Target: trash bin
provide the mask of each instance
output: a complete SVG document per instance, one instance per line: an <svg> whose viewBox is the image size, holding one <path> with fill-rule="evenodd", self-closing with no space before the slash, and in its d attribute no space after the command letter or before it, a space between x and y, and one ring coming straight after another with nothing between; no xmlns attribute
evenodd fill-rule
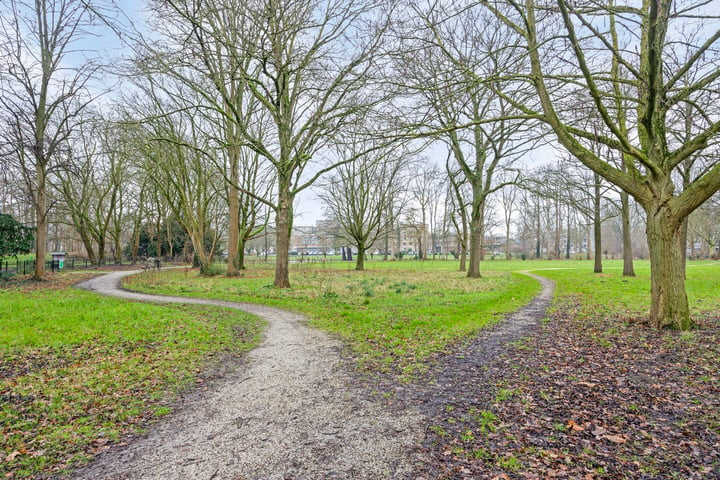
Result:
<svg viewBox="0 0 720 480"><path fill-rule="evenodd" d="M64 252L51 252L52 262L52 269L54 272L56 265L58 270L60 270L64 268L64 264L66 257L66 253Z"/></svg>

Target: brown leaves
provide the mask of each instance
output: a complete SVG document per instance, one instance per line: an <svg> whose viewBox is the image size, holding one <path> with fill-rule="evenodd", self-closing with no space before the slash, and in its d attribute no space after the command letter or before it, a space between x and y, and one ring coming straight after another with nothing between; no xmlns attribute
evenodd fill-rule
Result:
<svg viewBox="0 0 720 480"><path fill-rule="evenodd" d="M569 420L566 425L566 428L570 430L579 432L585 430L585 428L576 423L574 420Z"/></svg>
<svg viewBox="0 0 720 480"><path fill-rule="evenodd" d="M717 366L720 362L720 320L711 320L689 343L677 332L658 332L610 318L580 319L560 309L543 330L521 349L511 350L483 372L477 371L474 378L467 381L466 398L476 398L477 409L491 408L499 429L475 436L474 442L462 442L462 434L468 427L458 405L452 422L442 426L451 434L443 438L433 437L440 451L460 445L468 452L484 452L482 456L463 454L440 457L438 474L430 478L493 480L509 478L528 479L560 478L590 480L605 478L648 479L648 472L683 472L683 478L700 479L720 474L720 432L716 427L720 422L720 385L717 381ZM501 390L512 390L520 393L499 399ZM472 470L473 474L460 473L460 467ZM518 462L508 462L507 458L517 458Z"/></svg>
<svg viewBox="0 0 720 480"><path fill-rule="evenodd" d="M607 435L600 437L601 438L617 444L622 444L627 442L627 438L623 435Z"/></svg>
<svg viewBox="0 0 720 480"><path fill-rule="evenodd" d="M21 453L20 451L14 451L5 457L5 462L12 462L17 457L22 454Z"/></svg>

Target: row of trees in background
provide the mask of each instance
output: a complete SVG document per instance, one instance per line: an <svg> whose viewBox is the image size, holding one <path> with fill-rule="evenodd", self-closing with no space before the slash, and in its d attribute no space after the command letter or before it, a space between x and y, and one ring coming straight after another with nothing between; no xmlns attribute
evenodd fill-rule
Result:
<svg viewBox="0 0 720 480"><path fill-rule="evenodd" d="M148 23L142 31L131 29L113 2L69 0L7 0L0 9L1 154L5 175L3 207L33 218L37 229L36 255L44 258L48 224L53 217L72 224L91 258L99 261L107 249L120 256L129 231L129 250L137 256L143 230L174 237L173 224L184 230L201 273L206 272L226 240L229 276L239 274L247 244L272 225L276 255L275 286L289 287L288 259L296 199L300 193L314 187L348 242L357 246L360 269L367 249L386 243L399 225L418 226L419 253L435 250L437 232L455 231L462 268L477 278L489 228L498 228L534 244L534 253L560 257L595 246L595 271L602 270L601 225L616 217L622 237L626 275L632 275L632 226L640 208L652 270L652 321L658 326L691 326L684 286L684 260L688 243L693 251L698 238L714 246L720 173L718 154L720 60L718 18L704 2L647 1L637 5L608 2L578 5L564 0L538 6L531 0L438 1L422 5L410 1L344 0L147 0ZM105 66L82 45L100 26L120 34L126 53L125 61ZM122 94L106 95L99 81L113 74ZM550 157L543 168L528 167L539 152ZM43 262L37 262L36 279L44 277Z"/></svg>

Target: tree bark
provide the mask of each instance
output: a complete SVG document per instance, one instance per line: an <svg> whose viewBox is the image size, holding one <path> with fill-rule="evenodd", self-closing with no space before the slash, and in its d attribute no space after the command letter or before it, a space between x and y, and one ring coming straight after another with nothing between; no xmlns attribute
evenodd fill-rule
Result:
<svg viewBox="0 0 720 480"><path fill-rule="evenodd" d="M357 245L358 249L358 253L356 257L356 265L355 270L358 271L364 271L364 266L366 254L365 250L365 246L362 242Z"/></svg>
<svg viewBox="0 0 720 480"><path fill-rule="evenodd" d="M594 273L602 273L602 240L601 207L600 184L601 180L599 175L595 172L594 177L595 186L594 184L593 212L595 253L594 258Z"/></svg>
<svg viewBox="0 0 720 480"><path fill-rule="evenodd" d="M631 277L635 276L633 261L632 240L632 233L630 221L630 213L629 196L626 192L622 191L620 196L621 198L622 234L623 238L623 276Z"/></svg>
<svg viewBox="0 0 720 480"><path fill-rule="evenodd" d="M482 257L484 230L484 204L474 205L472 209L470 225L469 267L467 273L467 277L472 278L481 278L480 267L480 262Z"/></svg>
<svg viewBox="0 0 720 480"><path fill-rule="evenodd" d="M231 277L239 275L239 193L237 186L238 182L237 165L237 158L233 161L231 158L231 181L228 187L228 213L229 217L228 226L228 259L227 263L226 276Z"/></svg>
<svg viewBox="0 0 720 480"><path fill-rule="evenodd" d="M278 199L279 197L278 207L276 213L276 256L274 286L281 288L290 288L289 273L289 257L290 239L292 228L292 207L293 199L289 189L289 185L281 179L279 186Z"/></svg>
<svg viewBox="0 0 720 480"><path fill-rule="evenodd" d="M37 180L36 202L37 228L36 232L35 265L35 269L33 279L38 281L44 279L46 270L45 259L47 252L47 203L46 180L46 176L43 168L38 165Z"/></svg>
<svg viewBox="0 0 720 480"><path fill-rule="evenodd" d="M685 272L683 268L683 255L680 249L681 233L681 220L671 213L667 206L653 205L646 210L647 216L647 236L650 253L651 269L651 285L652 301L650 313L650 321L656 328L665 328L670 327L682 330L688 330L693 324L689 314L689 307L685 287Z"/></svg>

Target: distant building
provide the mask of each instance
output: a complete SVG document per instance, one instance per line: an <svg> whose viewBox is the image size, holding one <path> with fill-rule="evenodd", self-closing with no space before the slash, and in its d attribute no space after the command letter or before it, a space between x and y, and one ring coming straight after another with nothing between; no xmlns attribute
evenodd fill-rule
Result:
<svg viewBox="0 0 720 480"><path fill-rule="evenodd" d="M330 254L334 253L337 240L334 234L337 230L335 222L327 220L320 220L313 226L293 226L290 242L290 250L291 254L314 255Z"/></svg>

